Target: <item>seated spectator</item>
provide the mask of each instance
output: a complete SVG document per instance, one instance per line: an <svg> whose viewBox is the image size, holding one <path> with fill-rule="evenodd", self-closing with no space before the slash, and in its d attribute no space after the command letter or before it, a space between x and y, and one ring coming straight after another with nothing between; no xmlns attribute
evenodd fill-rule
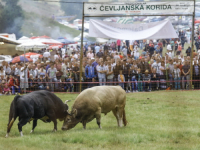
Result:
<svg viewBox="0 0 200 150"><path fill-rule="evenodd" d="M14 76L14 86L12 88L12 94L20 94L21 93L20 84L20 83L17 76Z"/></svg>
<svg viewBox="0 0 200 150"><path fill-rule="evenodd" d="M9 78L8 82L8 86L11 90L12 88L12 94L15 94L14 89L14 79L12 75L10 75Z"/></svg>
<svg viewBox="0 0 200 150"><path fill-rule="evenodd" d="M30 73L28 81L29 85L29 90L31 91L35 91L37 88L37 80L33 78L33 75L31 74Z"/></svg>
<svg viewBox="0 0 200 150"><path fill-rule="evenodd" d="M11 91L7 83L6 83L4 87L4 94L7 95L11 95Z"/></svg>
<svg viewBox="0 0 200 150"><path fill-rule="evenodd" d="M151 75L150 75L148 70L146 70L145 73L144 72L142 79L143 77L143 91L151 91L151 82L150 84L151 79Z"/></svg>
<svg viewBox="0 0 200 150"><path fill-rule="evenodd" d="M125 78L123 74L122 75L122 70L119 71L118 80L119 84L124 90L124 86Z"/></svg>

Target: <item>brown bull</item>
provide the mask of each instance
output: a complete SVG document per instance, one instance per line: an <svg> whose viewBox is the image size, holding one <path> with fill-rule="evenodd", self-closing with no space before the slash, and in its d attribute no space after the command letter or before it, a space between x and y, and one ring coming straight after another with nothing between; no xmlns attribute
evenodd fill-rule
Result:
<svg viewBox="0 0 200 150"><path fill-rule="evenodd" d="M86 123L87 123L91 121L95 118L100 129L101 127L100 123L101 121L101 113L107 114L108 112L112 111L117 120L119 128L120 126L121 128L123 123L125 127L127 123L125 113L126 95L126 94L124 90L119 86L99 86L91 88L85 90L79 94L74 103L72 107L71 115L67 115L64 121L63 125L62 130L68 130L74 127L80 122L84 125L83 126L84 130L86 127Z"/></svg>

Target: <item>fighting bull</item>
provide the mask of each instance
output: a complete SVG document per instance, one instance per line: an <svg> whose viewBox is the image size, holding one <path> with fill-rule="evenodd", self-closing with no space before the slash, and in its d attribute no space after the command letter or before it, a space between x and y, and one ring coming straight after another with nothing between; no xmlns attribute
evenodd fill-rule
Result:
<svg viewBox="0 0 200 150"><path fill-rule="evenodd" d="M62 130L68 130L74 127L80 122L82 123L84 130L86 127L86 123L90 122L91 121L95 118L100 129L101 127L101 113L107 114L108 112L112 111L117 120L118 126L120 127L124 126L121 124L127 125L126 115L125 114L126 94L124 90L119 86L99 86L91 88L85 90L79 94L74 103L72 107L72 109L70 115L67 115L64 121L62 128Z"/></svg>
<svg viewBox="0 0 200 150"><path fill-rule="evenodd" d="M39 119L43 121L44 122L49 122L53 121L54 125L54 127L53 131L57 131L57 118L61 121L65 120L64 119L68 114L68 105L63 103L61 99L59 98L54 94L50 92L42 90L43 91L36 91L22 96L16 95L10 106L9 118L6 137L8 137L12 126L17 117L19 117L18 129L20 133L21 136L23 136L22 130L22 126L23 126L28 122L32 121L33 119L33 124L31 132L32 133L37 125L37 120Z"/></svg>

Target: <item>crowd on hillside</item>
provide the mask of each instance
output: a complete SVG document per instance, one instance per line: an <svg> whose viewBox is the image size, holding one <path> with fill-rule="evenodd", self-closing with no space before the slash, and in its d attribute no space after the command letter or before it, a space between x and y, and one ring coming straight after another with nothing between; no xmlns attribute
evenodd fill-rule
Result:
<svg viewBox="0 0 200 150"><path fill-rule="evenodd" d="M190 81L190 60L191 48L183 45L188 42L184 32L179 32L179 39L154 40L127 41L123 42L119 40L110 43L90 45L86 43L84 46L82 62L82 75L81 79L82 85L82 90L93 86L102 85L120 85L126 92L149 91L171 89L188 89ZM40 59L34 59L33 62L10 64L6 62L3 62L0 68L0 93L7 94L11 94L22 93L25 88L28 92L36 90L46 90L64 92L79 92L80 72L80 47L75 47L71 46L66 49L63 48L58 50L46 50L44 49L39 52L44 56ZM198 35L195 39L196 50L193 53L193 81L194 89L199 89L200 71L200 63L199 58L200 54L199 43L199 39ZM162 50L166 48L166 53ZM184 47L186 51L183 51Z"/></svg>

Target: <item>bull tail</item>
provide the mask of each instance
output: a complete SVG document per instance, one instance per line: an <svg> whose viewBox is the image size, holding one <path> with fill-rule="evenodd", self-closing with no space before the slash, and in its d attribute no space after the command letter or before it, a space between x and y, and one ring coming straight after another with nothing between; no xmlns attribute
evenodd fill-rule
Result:
<svg viewBox="0 0 200 150"><path fill-rule="evenodd" d="M123 122L124 126L126 126L128 122L127 122L126 118L125 109L123 111Z"/></svg>
<svg viewBox="0 0 200 150"><path fill-rule="evenodd" d="M8 135L15 120L16 120L17 116L16 104L17 100L20 96L18 95L16 96L15 96L14 100L12 102L10 107L9 118L7 129L7 135Z"/></svg>

